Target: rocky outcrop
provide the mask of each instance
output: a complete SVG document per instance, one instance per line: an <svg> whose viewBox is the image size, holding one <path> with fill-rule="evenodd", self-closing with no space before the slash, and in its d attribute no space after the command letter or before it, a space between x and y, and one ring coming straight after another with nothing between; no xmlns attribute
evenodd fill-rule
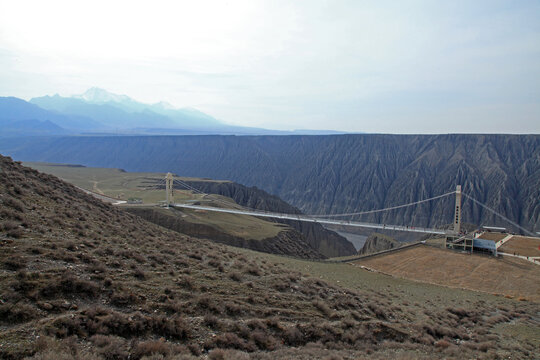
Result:
<svg viewBox="0 0 540 360"><path fill-rule="evenodd" d="M359 250L358 255L366 255L374 253L399 247L402 245L397 241L391 237L378 233L374 233L369 236L364 245L362 249Z"/></svg>
<svg viewBox="0 0 540 360"><path fill-rule="evenodd" d="M183 220L177 210L169 210L166 212L160 209L150 208L137 208L126 208L126 210L149 221L164 227L181 233L199 238L203 238L233 246L245 248L268 253L284 255L308 259L321 259L325 257L317 252L307 243L302 235L293 229L285 229L279 232L275 237L259 240L236 237L225 233L209 225L194 223Z"/></svg>

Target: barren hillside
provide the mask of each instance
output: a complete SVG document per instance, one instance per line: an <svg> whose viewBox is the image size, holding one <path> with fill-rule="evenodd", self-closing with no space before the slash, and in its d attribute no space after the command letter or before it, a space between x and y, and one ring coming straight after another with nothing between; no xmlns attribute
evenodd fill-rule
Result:
<svg viewBox="0 0 540 360"><path fill-rule="evenodd" d="M476 295L443 307L436 298L433 304L417 304L398 288L385 290L364 289L353 290L323 282L318 274L299 273L277 263L270 256L224 246L169 231L97 200L58 179L21 166L4 157L0 157L0 358L20 359L26 356L36 359L179 359L206 357L211 359L326 358L403 358L493 357L533 358L537 347L533 336L503 337L499 327L511 324L528 334L536 329L537 303L521 302L489 297L484 299Z"/></svg>

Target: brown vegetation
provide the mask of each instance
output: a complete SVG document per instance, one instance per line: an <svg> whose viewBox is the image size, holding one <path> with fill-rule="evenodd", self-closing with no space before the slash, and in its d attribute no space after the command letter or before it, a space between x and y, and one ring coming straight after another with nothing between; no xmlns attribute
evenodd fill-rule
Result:
<svg viewBox="0 0 540 360"><path fill-rule="evenodd" d="M499 252L524 256L535 257L540 257L540 238L527 237L523 236L514 236L507 241L501 246L498 249Z"/></svg>
<svg viewBox="0 0 540 360"><path fill-rule="evenodd" d="M206 357L211 359L286 358L346 358L379 357L446 358L458 355L467 358L495 356L521 358L534 357L533 344L504 342L495 329L509 322L527 324L537 311L536 303L500 299L508 304L497 308L481 305L480 300L447 309L431 304L404 304L407 296L400 298L380 290L349 290L292 270L258 255L243 255L236 249L172 232L101 202L54 178L20 166L0 156L0 222L4 224L0 231L0 358L20 359L26 356L36 359L184 359ZM17 239L8 234L14 224L23 232Z"/></svg>
<svg viewBox="0 0 540 360"><path fill-rule="evenodd" d="M498 294L509 294L513 296L523 296L540 301L540 284L537 280L540 276L540 267L524 260L512 258L497 258L489 256L463 254L450 250L445 250L427 246L419 246L356 261L355 264L362 265L385 273L410 279L442 285L483 291Z"/></svg>

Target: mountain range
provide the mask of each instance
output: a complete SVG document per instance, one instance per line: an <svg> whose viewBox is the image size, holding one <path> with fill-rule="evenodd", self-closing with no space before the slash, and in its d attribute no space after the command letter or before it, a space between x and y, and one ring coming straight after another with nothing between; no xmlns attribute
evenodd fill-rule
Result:
<svg viewBox="0 0 540 360"><path fill-rule="evenodd" d="M305 133L337 133L330 131L312 131L308 130L291 132L270 130L229 125L211 116L193 108L176 108L167 102L160 102L153 104L147 104L139 102L125 95L114 94L102 89L93 87L82 94L69 97L57 95L32 98L29 102L13 97L0 97L0 127L2 131L0 136L53 135L100 133L129 135L138 134L280 134Z"/></svg>
<svg viewBox="0 0 540 360"><path fill-rule="evenodd" d="M283 199L306 214L336 214L377 209L404 204L451 192L461 184L465 193L530 231L540 231L540 135L390 135L360 134L327 136L133 136L51 137L4 139L0 144L0 152L22 161L39 161L119 168L129 171L173 172L179 175L231 180L249 186L256 186ZM359 221L416 226L437 227L452 223L454 196L448 196L443 199L382 213L374 213L353 219ZM462 206L464 222L480 225L502 225L516 231L521 230L465 197Z"/></svg>

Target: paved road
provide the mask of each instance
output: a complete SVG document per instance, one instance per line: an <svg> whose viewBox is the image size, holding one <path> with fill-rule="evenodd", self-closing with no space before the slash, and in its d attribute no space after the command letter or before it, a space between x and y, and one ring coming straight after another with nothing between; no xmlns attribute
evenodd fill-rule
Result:
<svg viewBox="0 0 540 360"><path fill-rule="evenodd" d="M127 201L121 200L120 200L97 193L83 188L77 187L80 190L101 200L105 202L110 203L114 205L118 205L127 203Z"/></svg>

